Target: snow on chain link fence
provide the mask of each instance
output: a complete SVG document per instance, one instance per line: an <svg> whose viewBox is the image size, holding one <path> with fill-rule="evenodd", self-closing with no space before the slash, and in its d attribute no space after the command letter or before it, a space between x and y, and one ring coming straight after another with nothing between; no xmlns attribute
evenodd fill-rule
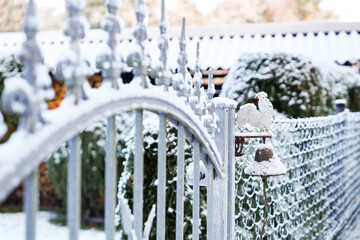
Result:
<svg viewBox="0 0 360 240"><path fill-rule="evenodd" d="M314 118L277 120L272 123L273 137L271 141L282 162L287 166L288 170L284 176L267 178L267 197L269 208L267 223L265 228L264 239L333 239L344 238L348 229L352 227L356 217L360 212L360 153L360 113L351 113L347 112L332 116ZM244 175L243 170L254 157L257 140L252 140L247 143L244 156L236 159L236 185L235 216L236 239L260 239L262 227L264 222L264 209L263 184L260 177L251 177Z"/></svg>

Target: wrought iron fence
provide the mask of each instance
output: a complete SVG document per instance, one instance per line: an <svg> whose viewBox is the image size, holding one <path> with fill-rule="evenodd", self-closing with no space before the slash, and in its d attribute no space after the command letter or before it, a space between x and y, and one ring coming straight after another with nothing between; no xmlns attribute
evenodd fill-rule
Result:
<svg viewBox="0 0 360 240"><path fill-rule="evenodd" d="M247 177L243 171L247 164L254 159L255 149L258 143L256 140L249 140L243 156L236 159L236 184L235 217L236 239L260 239L264 221L266 224L263 239L336 239L350 227L360 210L360 113L353 113L345 112L333 116L302 119L288 119L275 121L272 125L273 137L271 141L281 161L287 166L288 170L286 174L282 176L268 178L266 192L269 209L266 221L264 215L265 198L263 194L263 184L260 177Z"/></svg>

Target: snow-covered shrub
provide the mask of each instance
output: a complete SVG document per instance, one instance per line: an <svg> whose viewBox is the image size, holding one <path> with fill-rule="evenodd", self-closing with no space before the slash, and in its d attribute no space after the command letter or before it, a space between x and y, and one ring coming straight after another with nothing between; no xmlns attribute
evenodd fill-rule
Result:
<svg viewBox="0 0 360 240"><path fill-rule="evenodd" d="M253 102L256 93L262 91L267 92L270 100L278 112L286 114L289 117L305 117L325 115L333 111L333 100L331 94L328 89L322 86L320 72L310 61L303 57L281 53L252 53L242 55L231 69L222 88L220 96L232 98L236 100L239 106L249 102Z"/></svg>
<svg viewBox="0 0 360 240"><path fill-rule="evenodd" d="M144 136L144 186L143 191L144 197L143 206L143 222L145 222L150 212L152 205L156 204L157 192L157 158L159 121L157 117L148 115L144 122L144 128L143 132ZM166 176L167 180L166 197L166 224L165 229L166 239L175 239L176 227L176 190L177 138L177 129L169 123L167 123L166 146L167 157L166 166ZM134 134L129 134L129 136L125 141L126 146L123 151L125 159L124 164L124 169L120 177L119 186L118 198L122 196L129 200L129 204L132 209L133 203L133 187L134 181L133 170L135 141ZM184 210L184 231L185 239L191 239L192 227L192 191L191 186L185 185ZM186 165L192 161L191 146L186 142L185 157L185 163ZM205 211L205 189L201 189L200 200L201 200L200 213ZM154 222L149 239L156 239L156 222ZM201 213L201 231L205 234L205 217ZM119 225L121 220L119 214L119 205L117 211L117 220ZM202 233L200 239L205 239ZM124 235L121 239L126 239Z"/></svg>
<svg viewBox="0 0 360 240"><path fill-rule="evenodd" d="M89 217L104 217L104 200L105 160L106 123L105 120L87 127L80 135L81 141L81 164L82 168L81 173L81 199L82 209L81 213L83 218L86 219ZM62 202L63 206L66 206L67 184L68 143L67 143L60 146L50 157L47 161L48 171L48 175L53 185L56 194ZM125 113L116 117L117 127L117 158L118 164L117 166L118 174L120 174L123 168L123 163L124 159L122 153L122 149L125 145L123 140L132 127L133 121L132 115Z"/></svg>
<svg viewBox="0 0 360 240"><path fill-rule="evenodd" d="M19 60L13 55L11 55L4 58L0 59L0 95L2 94L4 87L4 80L8 77L10 77L15 76L20 74L22 70L22 65ZM4 137L2 140L0 137L0 143L6 141L9 137L11 132L14 132L16 129L18 124L19 118L17 114L12 114L4 113L4 112L0 103L0 111L3 113L4 117L4 121L8 126L8 132Z"/></svg>
<svg viewBox="0 0 360 240"><path fill-rule="evenodd" d="M323 86L327 87L334 97L334 99L347 99L347 107L352 111L360 111L360 75L358 70L351 67L345 66L341 66L334 63L316 63L321 73L322 83Z"/></svg>

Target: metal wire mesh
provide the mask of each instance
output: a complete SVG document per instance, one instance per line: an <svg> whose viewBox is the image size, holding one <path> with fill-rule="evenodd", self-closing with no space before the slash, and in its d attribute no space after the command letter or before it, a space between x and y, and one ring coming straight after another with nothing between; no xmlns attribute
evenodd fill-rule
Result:
<svg viewBox="0 0 360 240"><path fill-rule="evenodd" d="M302 119L289 119L274 121L272 125L273 137L271 141L278 156L288 169L285 175L277 177L268 177L266 190L269 209L267 223L262 237L261 232L264 222L264 211L265 199L263 193L263 183L261 178L246 176L242 170L253 160L258 140L250 140L245 143L245 155L236 159L236 213L235 217L236 239L289 239L339 239L345 236L346 230L350 229L360 209L360 113L351 113L347 112L332 116Z"/></svg>

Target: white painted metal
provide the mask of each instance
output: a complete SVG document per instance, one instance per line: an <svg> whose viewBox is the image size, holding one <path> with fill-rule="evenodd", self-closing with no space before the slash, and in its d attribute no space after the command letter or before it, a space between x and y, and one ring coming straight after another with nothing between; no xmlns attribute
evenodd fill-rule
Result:
<svg viewBox="0 0 360 240"><path fill-rule="evenodd" d="M116 116L112 116L107 119L106 147L105 164L105 222L106 240L113 240L115 233L115 218L116 196L116 181L117 171L116 148Z"/></svg>
<svg viewBox="0 0 360 240"><path fill-rule="evenodd" d="M166 118L165 114L161 113L159 115L159 124L158 147L158 171L157 202L157 206L156 236L157 240L165 240L166 216Z"/></svg>
<svg viewBox="0 0 360 240"><path fill-rule="evenodd" d="M68 168L67 191L67 223L69 230L69 240L78 240L79 238L80 221L81 201L81 169L80 146L80 137L81 136L77 135L69 141L70 149L69 157L68 162Z"/></svg>
<svg viewBox="0 0 360 240"><path fill-rule="evenodd" d="M90 98L86 101L82 102L81 106L75 106L65 99L63 104L55 111L48 111L44 113L49 121L46 127L39 130L32 135L26 134L24 136L14 135L12 141L5 145L0 145L0 152L7 154L7 162L3 163L0 158L0 165L3 164L9 164L13 166L0 176L0 199L2 200L9 191L19 183L20 179L24 178L29 172L29 170L36 166L52 151L59 145L73 136L84 126L97 121L101 118L111 116L117 113L131 111L135 109L142 109L157 112L163 112L177 121L182 122L187 129L198 139L207 154L216 171L216 176L224 177L223 176L220 166L221 159L216 146L204 127L195 115L189 115L187 106L184 102L180 102L176 96L158 89L148 89L138 88L133 85L125 85L117 91L112 89L97 89L92 91L88 91ZM32 145L26 144L22 144L22 152L16 155L6 153L12 149L16 148L17 144L30 136L32 137ZM90 113L87 109L93 109ZM69 111L71 111L72 115L68 115ZM28 165L28 169L23 167ZM63 116L67 116L66 120Z"/></svg>
<svg viewBox="0 0 360 240"><path fill-rule="evenodd" d="M135 113L135 145L134 168L134 187L133 196L134 202L133 200L134 218L134 228L137 238L140 239L142 238L143 228L143 177L144 167L143 144L143 110L136 110Z"/></svg>
<svg viewBox="0 0 360 240"><path fill-rule="evenodd" d="M227 210L227 239L235 239L235 181L235 134L234 136L235 130L235 106L231 106L227 109L228 113L228 122L227 126L228 126L227 132L228 144L228 156L226 166L226 173L228 185L228 198L227 203L228 201Z"/></svg>
<svg viewBox="0 0 360 240"><path fill-rule="evenodd" d="M197 240L199 239L199 235L200 213L199 211L200 207L200 187L199 183L200 177L200 149L199 142L195 139L193 143L193 162L194 170L193 174L194 178L193 183L193 213L192 211L193 218L192 239Z"/></svg>
<svg viewBox="0 0 360 240"><path fill-rule="evenodd" d="M212 201L213 201L213 188L214 190L213 182L215 177L214 176L214 169L212 165L210 163L207 168L208 168L207 188L207 230L206 234L207 240L211 240L214 239L213 236L213 224L214 218L213 214L214 210L213 207L214 205Z"/></svg>
<svg viewBox="0 0 360 240"><path fill-rule="evenodd" d="M35 240L36 238L36 214L38 210L39 202L38 183L39 179L38 174L38 169L36 168L25 178L24 193L24 209L26 216L26 240Z"/></svg>
<svg viewBox="0 0 360 240"><path fill-rule="evenodd" d="M183 240L184 238L183 223L184 225L184 200L183 202L184 196L184 159L185 147L184 149L185 143L185 131L184 127L185 126L180 123L178 126L178 133L177 146L178 150L177 155L177 181L176 186L177 184L176 191L176 240Z"/></svg>
<svg viewBox="0 0 360 240"><path fill-rule="evenodd" d="M233 171L228 164L235 160L228 159L235 156L229 153L229 144L234 144L234 135L228 133L235 127L228 124L234 121L229 119L235 117L233 109L235 108L236 104L233 100L221 98L215 98L214 103L216 106L215 112L219 119L219 127L222 131L216 131L214 139L223 160L222 165L224 168L227 175L227 179L216 179L209 185L212 185L211 194L211 206L208 205L211 209L212 226L211 227L212 232L211 235L212 239L228 239L228 228L227 230L228 223L227 221L232 217L227 215L231 212L231 207L228 206L229 202L229 197L234 196L228 192L229 188L228 175L229 171ZM234 203L231 199L229 203Z"/></svg>

